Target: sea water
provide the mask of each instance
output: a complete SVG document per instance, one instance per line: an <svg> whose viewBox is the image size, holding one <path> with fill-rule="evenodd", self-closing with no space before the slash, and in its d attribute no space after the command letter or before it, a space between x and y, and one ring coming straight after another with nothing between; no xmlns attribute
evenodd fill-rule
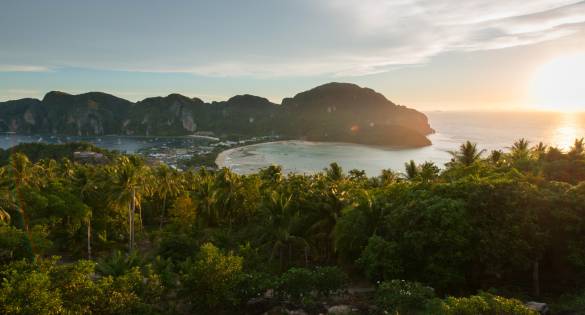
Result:
<svg viewBox="0 0 585 315"><path fill-rule="evenodd" d="M382 169L392 169L399 172L404 170L404 164L411 160L420 163L427 161L433 162L442 168L451 158L449 151L457 150L461 144L468 140L477 144L480 150L486 150L486 155L492 150L507 150L517 139L524 138L530 141L533 145L541 141L546 144L568 150L576 138L585 137L585 114L532 112L528 113L490 112L428 112L429 122L437 132L429 137L433 144L427 147L412 149L402 149L341 143L294 141L267 143L238 148L230 151L222 157L220 163L239 173L251 173L273 164L281 165L286 172L310 173L322 170L333 162L337 162L346 170L356 169L363 170L370 176L379 175Z"/></svg>
<svg viewBox="0 0 585 315"><path fill-rule="evenodd" d="M521 137L529 140L533 145L541 141L546 144L568 150L576 138L585 137L585 114L532 112L526 113L492 112L426 112L431 125L437 132L429 137L433 144L427 147L412 149L403 149L342 143L334 143L293 141L266 143L232 149L219 159L220 164L240 173L251 173L273 164L281 165L286 172L310 173L320 171L333 162L337 162L346 170L354 169L365 170L369 176L376 176L384 169L403 170L406 162L413 160L419 163L430 161L441 167L451 159L449 151L457 150L462 143L468 140L478 144L479 148L488 151L499 149L505 150ZM209 141L187 137L130 137L114 136L92 137L79 137L48 135L28 135L0 134L0 148L4 149L25 142L63 143L71 141L87 141L107 149L131 153L150 148L191 148L203 145L209 145Z"/></svg>

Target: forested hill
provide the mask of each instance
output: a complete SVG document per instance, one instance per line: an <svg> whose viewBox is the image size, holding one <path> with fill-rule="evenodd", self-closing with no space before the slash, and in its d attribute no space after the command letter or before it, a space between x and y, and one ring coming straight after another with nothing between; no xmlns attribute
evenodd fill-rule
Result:
<svg viewBox="0 0 585 315"><path fill-rule="evenodd" d="M433 132L425 115L415 110L394 104L381 94L369 89L346 83L329 83L284 99L281 106L264 98L251 95L237 95L226 101L207 103L197 98L190 98L177 94L172 94L165 97L151 97L135 103L112 95L96 92L74 95L55 91L47 93L42 100L28 98L0 103L0 132L65 134L70 135L135 135L158 136L185 135L206 131L220 136L229 134L258 135L277 134L289 138L329 141L338 141L384 145L423 146L431 144L425 136Z"/></svg>

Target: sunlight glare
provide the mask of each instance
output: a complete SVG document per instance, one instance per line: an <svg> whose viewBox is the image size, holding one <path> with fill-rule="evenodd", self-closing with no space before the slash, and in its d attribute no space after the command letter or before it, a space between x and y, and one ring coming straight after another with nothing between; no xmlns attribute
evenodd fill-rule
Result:
<svg viewBox="0 0 585 315"><path fill-rule="evenodd" d="M575 139L576 139L583 135L579 135L578 121L576 116L570 113L566 113L562 115L559 127L555 130L553 143L560 149L567 151L571 148L574 143Z"/></svg>
<svg viewBox="0 0 585 315"><path fill-rule="evenodd" d="M531 96L533 105L536 109L557 111L564 112L577 112L585 111L585 52L580 54L568 55L555 59L545 64L538 69L534 77L531 87Z"/></svg>

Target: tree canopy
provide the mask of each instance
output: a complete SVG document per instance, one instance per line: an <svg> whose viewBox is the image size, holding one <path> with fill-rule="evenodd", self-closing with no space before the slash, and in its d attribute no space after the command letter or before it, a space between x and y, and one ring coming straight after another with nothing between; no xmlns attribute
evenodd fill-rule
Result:
<svg viewBox="0 0 585 315"><path fill-rule="evenodd" d="M64 158L32 161L24 154L13 153L0 172L0 314L69 313L121 314L214 312L230 314L239 311L254 314L247 302L272 288L274 299L307 306L316 299L323 299L352 282L379 286L378 302L389 309L411 304L397 294L403 286L419 291L427 302L446 312L462 303L508 303L513 309L519 305L482 292L488 291L511 297L554 297L581 290L585 272L585 157L581 139L568 151L520 140L505 151L495 151L485 157L476 144L466 142L443 169L432 163L407 162L403 176L389 169L370 179L360 170L345 170L335 163L319 174L285 174L276 165L250 175L239 175L227 169L177 171L161 165L148 165L137 156L115 156L106 164L81 164ZM425 286L435 288L429 296Z"/></svg>

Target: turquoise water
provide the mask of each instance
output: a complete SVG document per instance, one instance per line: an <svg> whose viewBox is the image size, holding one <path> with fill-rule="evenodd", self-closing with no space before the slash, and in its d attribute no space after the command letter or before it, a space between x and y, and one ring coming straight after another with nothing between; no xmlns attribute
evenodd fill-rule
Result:
<svg viewBox="0 0 585 315"><path fill-rule="evenodd" d="M239 173L250 173L272 164L281 165L286 172L310 173L321 170L332 162L338 162L345 170L356 169L365 170L368 175L373 176L380 174L381 170L389 168L398 171L403 171L405 162L412 159L419 163L430 161L442 166L451 159L448 151L457 149L461 143L467 140L478 143L479 147L486 150L505 149L518 139L523 137L534 143L541 141L567 150L575 139L585 136L585 115L553 113L476 113L454 112L428 112L428 116L432 126L437 132L429 137L434 145L416 149L397 149L338 143L323 143L295 141L268 143L234 149L225 155L224 165Z"/></svg>

